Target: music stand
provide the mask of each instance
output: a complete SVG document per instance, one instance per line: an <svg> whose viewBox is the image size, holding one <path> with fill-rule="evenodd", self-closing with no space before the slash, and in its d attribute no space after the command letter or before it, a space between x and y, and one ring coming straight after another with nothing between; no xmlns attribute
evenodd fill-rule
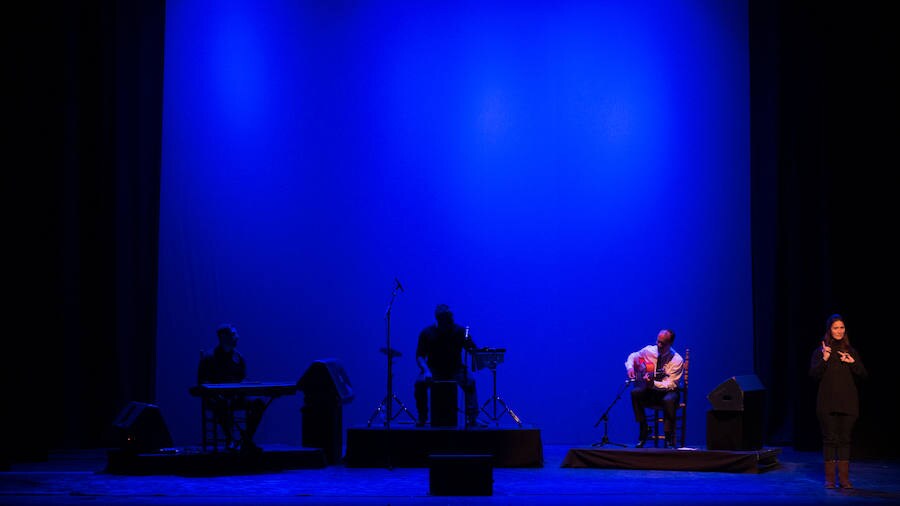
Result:
<svg viewBox="0 0 900 506"><path fill-rule="evenodd" d="M393 391L389 386L388 392L369 419L367 425L371 426L375 419L379 416L383 418L386 425L391 421L399 417L401 413L406 413L414 423L417 420L406 406ZM403 354L395 349L383 347L379 351L388 356L391 363L393 363L394 358L399 358ZM393 403L395 403L400 407L400 411L394 413L393 409ZM392 376L388 381L392 381Z"/></svg>
<svg viewBox="0 0 900 506"><path fill-rule="evenodd" d="M591 447L601 447L609 444L625 448L627 445L610 441L608 437L608 415L610 411L620 398L625 389L632 384L632 380L627 380L620 388L615 398L594 425L595 429L602 421L604 424L604 432L601 441L592 444Z"/></svg>
<svg viewBox="0 0 900 506"><path fill-rule="evenodd" d="M479 370L486 368L490 369L492 376L493 392L492 397L483 404L481 409L495 424L499 426L499 420L503 415L508 414L515 421L518 426L522 426L522 421L503 399L497 394L497 366L504 361L504 355L506 350L503 348L482 348L472 351L473 362L473 366ZM498 402L504 408L498 415L497 411L497 406ZM486 408L489 403L493 406L492 411L488 412Z"/></svg>

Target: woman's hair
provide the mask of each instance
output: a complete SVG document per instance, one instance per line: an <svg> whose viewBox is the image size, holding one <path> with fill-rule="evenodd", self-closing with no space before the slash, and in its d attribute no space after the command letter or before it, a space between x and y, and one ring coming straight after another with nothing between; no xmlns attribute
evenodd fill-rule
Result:
<svg viewBox="0 0 900 506"><path fill-rule="evenodd" d="M835 313L828 317L826 321L824 339L825 344L833 348L838 348L842 350L850 349L849 334L846 329L842 340L835 340L832 335L831 330L832 325L837 321L844 322L844 318L839 314Z"/></svg>

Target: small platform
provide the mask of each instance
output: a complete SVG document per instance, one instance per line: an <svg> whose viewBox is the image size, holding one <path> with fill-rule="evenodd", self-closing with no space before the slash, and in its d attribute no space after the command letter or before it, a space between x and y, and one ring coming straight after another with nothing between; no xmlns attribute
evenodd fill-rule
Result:
<svg viewBox="0 0 900 506"><path fill-rule="evenodd" d="M468 429L401 426L386 427L380 426L353 428L348 429L344 464L348 467L429 467L429 456L435 454L469 454L492 455L494 467L517 468L522 467L543 467L543 449L540 430L532 427L493 427Z"/></svg>
<svg viewBox="0 0 900 506"><path fill-rule="evenodd" d="M703 471L737 473L760 473L776 468L778 464L777 457L781 452L779 448L750 451L733 451L694 449L689 448L679 449L636 448L614 449L588 448L571 448L564 457L561 467L576 468L594 468L617 469L694 471Z"/></svg>
<svg viewBox="0 0 900 506"><path fill-rule="evenodd" d="M205 452L198 448L174 448L156 453L133 453L111 448L107 453L107 465L104 472L121 475L169 475L192 476L213 476L245 474L268 473L294 469L319 469L327 466L326 456L322 449L272 445L266 445L256 452Z"/></svg>

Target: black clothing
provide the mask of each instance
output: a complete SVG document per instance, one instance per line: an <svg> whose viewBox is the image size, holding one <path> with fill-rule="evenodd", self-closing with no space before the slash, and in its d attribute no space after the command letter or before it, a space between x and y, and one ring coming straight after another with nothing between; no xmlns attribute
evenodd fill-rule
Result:
<svg viewBox="0 0 900 506"><path fill-rule="evenodd" d="M837 413L819 415L820 428L823 436L823 453L825 461L838 460L850 460L851 452L851 437L853 428L858 418L856 415L852 415Z"/></svg>
<svg viewBox="0 0 900 506"><path fill-rule="evenodd" d="M819 381L817 400L817 413L841 413L859 416L859 402L856 381L867 378L867 372L857 351L851 347L846 350L854 359L854 363L841 362L838 348L833 346L830 358L827 362L823 360L822 348L818 347L813 353L809 372L810 376Z"/></svg>
<svg viewBox="0 0 900 506"><path fill-rule="evenodd" d="M680 392L676 390L671 390L667 391L654 389L648 385L641 385L634 387L631 391L632 405L636 421L639 423L639 427L646 427L646 419L645 408L657 406L662 407L664 416L664 433L673 433L676 419L676 410L679 403Z"/></svg>
<svg viewBox="0 0 900 506"><path fill-rule="evenodd" d="M239 397L235 398L216 397L208 399L209 409L213 410L218 424L222 427L227 444L232 445L234 441L238 441L242 450L253 450L248 446L257 429L265 409L265 403L261 398ZM240 353L235 350L226 353L218 344L212 353L202 355L198 368L198 384L209 383L240 383L246 378L246 362ZM235 422L235 411L245 411L246 421L243 427Z"/></svg>
<svg viewBox="0 0 900 506"><path fill-rule="evenodd" d="M867 377L867 372L857 351L851 347L845 349L854 359L854 363L847 363L840 360L839 347L833 346L829 360L825 362L821 346L815 349L812 355L809 375L819 382L817 397L816 411L820 424L823 440L823 454L826 461L836 460L843 461L849 460L850 456L852 431L859 414L859 400L856 382Z"/></svg>
<svg viewBox="0 0 900 506"><path fill-rule="evenodd" d="M476 348L471 338L467 339L465 328L454 323L445 325L432 324L421 331L418 338L416 357L424 357L435 381L456 381L464 392L466 417L468 422L474 422L479 412L475 382L463 360L463 350L470 352ZM428 390L431 385L422 378L415 381L414 393L418 414L418 421L421 426L428 420Z"/></svg>
<svg viewBox="0 0 900 506"><path fill-rule="evenodd" d="M465 329L460 325L453 323L446 326L440 326L436 324L432 324L421 331L417 342L416 357L426 357L427 364L436 380L450 379L461 368L465 368L462 355L463 348L471 352L476 347L470 337L467 341Z"/></svg>
<svg viewBox="0 0 900 506"><path fill-rule="evenodd" d="M246 364L244 359L238 351L225 352L221 347L217 345L212 354L204 354L201 358L198 370L198 384L209 383L237 383L243 381L246 377Z"/></svg>

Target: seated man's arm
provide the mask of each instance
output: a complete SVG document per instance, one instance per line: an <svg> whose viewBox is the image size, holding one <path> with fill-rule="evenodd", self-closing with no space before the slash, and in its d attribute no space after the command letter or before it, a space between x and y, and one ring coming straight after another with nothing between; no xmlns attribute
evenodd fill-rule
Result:
<svg viewBox="0 0 900 506"><path fill-rule="evenodd" d="M427 381L432 378L432 374L428 366L427 362L427 358L423 356L417 356L416 359L423 379Z"/></svg>
<svg viewBox="0 0 900 506"><path fill-rule="evenodd" d="M629 379L635 379L634 365L635 361L640 357L644 357L647 347L644 347L637 351L633 352L629 354L625 362L625 366L627 375Z"/></svg>

